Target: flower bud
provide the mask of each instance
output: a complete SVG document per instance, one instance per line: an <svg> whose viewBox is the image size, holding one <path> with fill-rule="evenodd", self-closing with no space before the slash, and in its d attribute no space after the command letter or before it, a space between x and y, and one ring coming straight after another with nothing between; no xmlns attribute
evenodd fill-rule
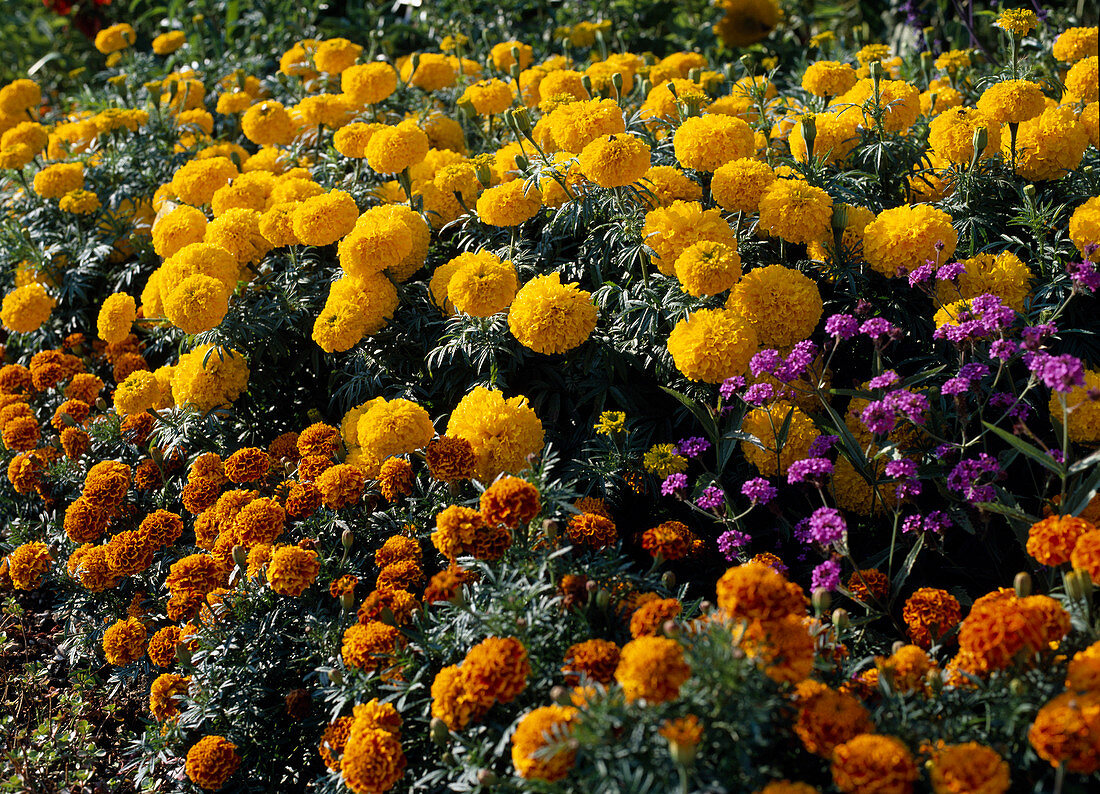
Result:
<svg viewBox="0 0 1100 794"><path fill-rule="evenodd" d="M532 125L530 115L527 108L518 108L509 113L519 131L525 135L530 133L532 129Z"/></svg>
<svg viewBox="0 0 1100 794"><path fill-rule="evenodd" d="M551 700L558 705L569 705L571 701L570 693L569 689L561 685L556 685L551 689L550 694Z"/></svg>
<svg viewBox="0 0 1100 794"><path fill-rule="evenodd" d="M355 608L355 598L353 590L347 592L341 593L340 598L341 606L344 611L349 612L353 611Z"/></svg>
<svg viewBox="0 0 1100 794"><path fill-rule="evenodd" d="M447 743L449 736L449 730L443 720L437 717L433 717L430 722L430 738L433 743L441 746Z"/></svg>
<svg viewBox="0 0 1100 794"><path fill-rule="evenodd" d="M232 558L238 567L243 570L247 569L248 550L244 547L240 545L234 545L232 549Z"/></svg>
<svg viewBox="0 0 1100 794"><path fill-rule="evenodd" d="M487 769L480 769L477 774L477 780L480 786L492 786L499 782L499 778L495 773Z"/></svg>
<svg viewBox="0 0 1100 794"><path fill-rule="evenodd" d="M584 74L586 75L582 75L581 81L584 88L590 97L595 96L593 89L592 81L590 75Z"/></svg>
<svg viewBox="0 0 1100 794"><path fill-rule="evenodd" d="M349 529L345 529L341 535L341 544L346 549L350 549L354 541L354 533Z"/></svg>
<svg viewBox="0 0 1100 794"><path fill-rule="evenodd" d="M616 91L621 92L623 87L623 78L621 73L616 72L611 75L611 82Z"/></svg>
<svg viewBox="0 0 1100 794"><path fill-rule="evenodd" d="M828 590L819 587L813 591L812 598L812 602L815 612L819 616L827 612L831 605L831 595Z"/></svg>
<svg viewBox="0 0 1100 794"><path fill-rule="evenodd" d="M975 162L982 157L988 144L988 133L985 127L977 127L974 132L972 141L973 149L973 159Z"/></svg>
<svg viewBox="0 0 1100 794"><path fill-rule="evenodd" d="M1032 581L1030 575L1026 572L1021 571L1014 577L1014 587L1015 593L1018 598L1025 598L1031 595L1032 591Z"/></svg>
<svg viewBox="0 0 1100 794"><path fill-rule="evenodd" d="M805 114L800 117L799 123L800 131L806 144L807 154L807 159L812 160L814 153L814 146L817 132L816 125L816 120L814 116L810 114Z"/></svg>
<svg viewBox="0 0 1100 794"><path fill-rule="evenodd" d="M328 677L331 683L340 686L344 683L344 677L342 671L337 668L333 668L328 671Z"/></svg>
<svg viewBox="0 0 1100 794"><path fill-rule="evenodd" d="M848 611L842 608L838 608L832 612L832 622L838 632L842 632L850 627L850 619Z"/></svg>
<svg viewBox="0 0 1100 794"><path fill-rule="evenodd" d="M882 61L872 61L869 66L869 73L872 80L875 84L877 88L878 83L886 76L886 71L881 62Z"/></svg>
<svg viewBox="0 0 1100 794"><path fill-rule="evenodd" d="M596 605L602 610L606 611L610 604L610 593L605 589L601 588L596 595Z"/></svg>
<svg viewBox="0 0 1100 794"><path fill-rule="evenodd" d="M671 591L675 589L676 585L676 577L674 573L670 571L667 571L662 575L661 580L662 586Z"/></svg>
<svg viewBox="0 0 1100 794"><path fill-rule="evenodd" d="M192 657L191 651L187 642L181 642L176 645L176 656L181 665L186 667L191 665Z"/></svg>

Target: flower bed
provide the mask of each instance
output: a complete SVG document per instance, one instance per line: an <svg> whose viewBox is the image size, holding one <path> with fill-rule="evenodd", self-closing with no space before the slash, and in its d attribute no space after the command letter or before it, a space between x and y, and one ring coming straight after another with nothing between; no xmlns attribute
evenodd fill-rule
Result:
<svg viewBox="0 0 1100 794"><path fill-rule="evenodd" d="M104 65L76 89L48 94L28 78L0 87L4 360L0 370L0 423L7 477L0 485L0 590L48 602L69 669L98 671L102 691L147 696L149 713L131 731L120 777L147 791L662 791L882 794L1093 790L1100 782L1100 643L1092 609L1100 570L1100 348L1096 344L1100 191L1096 29L1018 9L970 25L973 49L854 43L807 17L783 20L776 5L730 1L702 13L713 28L695 48L636 54L606 22L481 43L456 34L390 59L373 39L307 38L280 52L230 48L196 17L147 41L126 22L104 27L94 38Z"/></svg>

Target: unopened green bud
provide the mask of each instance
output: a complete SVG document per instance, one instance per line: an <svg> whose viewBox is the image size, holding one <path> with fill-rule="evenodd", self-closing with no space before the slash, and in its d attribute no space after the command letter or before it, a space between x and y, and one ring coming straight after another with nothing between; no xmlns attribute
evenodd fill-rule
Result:
<svg viewBox="0 0 1100 794"><path fill-rule="evenodd" d="M872 61L869 66L869 72L871 80L877 85L883 79L886 77L886 71L881 62L879 61Z"/></svg>
<svg viewBox="0 0 1100 794"><path fill-rule="evenodd" d="M524 134L529 134L532 129L532 125L529 111L525 108L519 108L514 110L510 114L517 128Z"/></svg>
<svg viewBox="0 0 1100 794"><path fill-rule="evenodd" d="M848 218L848 205L841 203L837 203L833 205L831 223L831 227L835 234L840 235L847 228Z"/></svg>
<svg viewBox="0 0 1100 794"><path fill-rule="evenodd" d="M978 127L974 132L972 141L973 149L973 157L976 160L982 157L988 144L988 133L985 127Z"/></svg>
<svg viewBox="0 0 1100 794"><path fill-rule="evenodd" d="M337 686L343 685L344 681L344 677L342 671L337 668L333 668L328 671L328 677L331 683L335 684Z"/></svg>
<svg viewBox="0 0 1100 794"><path fill-rule="evenodd" d="M493 786L499 782L499 778L493 771L486 769L480 769L477 774L477 780L480 786Z"/></svg>
<svg viewBox="0 0 1100 794"><path fill-rule="evenodd" d="M613 86L616 90L621 92L624 84L622 74L618 72L614 72L611 77L611 82Z"/></svg>
<svg viewBox="0 0 1100 794"><path fill-rule="evenodd" d="M437 745L442 745L446 744L449 738L449 729L442 719L437 717L433 717L430 722L430 737L432 742Z"/></svg>
<svg viewBox="0 0 1100 794"><path fill-rule="evenodd" d="M517 168L521 171L525 171L529 168L530 163L528 159L525 155L519 154L514 157Z"/></svg>
<svg viewBox="0 0 1100 794"><path fill-rule="evenodd" d="M813 591L812 598L812 602L815 612L815 614L819 616L827 612L831 605L831 594L824 588L818 588Z"/></svg>
<svg viewBox="0 0 1100 794"><path fill-rule="evenodd" d="M350 549L354 542L354 533L349 529L345 529L341 535L341 544L346 549Z"/></svg>
<svg viewBox="0 0 1100 794"><path fill-rule="evenodd" d="M590 75L585 74L581 77L582 84L590 98L595 95Z"/></svg>
<svg viewBox="0 0 1100 794"><path fill-rule="evenodd" d="M247 569L248 551L244 546L238 545L234 545L232 548L232 557L237 566L243 571Z"/></svg>
<svg viewBox="0 0 1100 794"><path fill-rule="evenodd" d="M606 611L610 604L610 593L605 589L601 588L596 594L596 605L602 610Z"/></svg>
<svg viewBox="0 0 1100 794"><path fill-rule="evenodd" d="M842 632L846 630L850 627L850 617L848 611L842 608L838 608L832 612L832 623L838 632Z"/></svg>
<svg viewBox="0 0 1100 794"><path fill-rule="evenodd" d="M674 573L670 571L666 571L661 578L662 585L668 590L673 590L676 586L676 577Z"/></svg>
<svg viewBox="0 0 1100 794"><path fill-rule="evenodd" d="M812 159L814 154L814 146L816 139L817 130L815 117L810 114L805 114L800 118L799 123L800 131L805 142L807 153L807 159Z"/></svg>
<svg viewBox="0 0 1100 794"><path fill-rule="evenodd" d="M353 591L342 592L340 598L342 609L347 612L350 612L355 609L355 599Z"/></svg>

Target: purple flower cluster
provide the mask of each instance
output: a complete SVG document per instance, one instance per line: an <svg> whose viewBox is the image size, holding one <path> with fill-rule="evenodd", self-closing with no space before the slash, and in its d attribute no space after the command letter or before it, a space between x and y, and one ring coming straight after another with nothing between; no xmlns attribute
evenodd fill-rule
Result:
<svg viewBox="0 0 1100 794"><path fill-rule="evenodd" d="M838 441L839 437L835 435L819 435L811 443L808 449L808 457L823 457L831 451Z"/></svg>
<svg viewBox="0 0 1100 794"><path fill-rule="evenodd" d="M774 374L777 370L782 362L781 357L777 350L769 348L760 351L754 355L750 361L750 371L754 377L759 377L761 373Z"/></svg>
<svg viewBox="0 0 1100 794"><path fill-rule="evenodd" d="M879 317L875 317L864 321L860 328L861 333L876 341L882 337L895 338L900 335L900 330L886 319Z"/></svg>
<svg viewBox="0 0 1100 794"><path fill-rule="evenodd" d="M812 573L811 586L812 591L823 589L830 592L837 590L840 584L840 575L841 567L838 561L829 559L816 566Z"/></svg>
<svg viewBox="0 0 1100 794"><path fill-rule="evenodd" d="M1100 289L1100 273L1098 273L1094 261L1085 261L1072 263L1068 264L1066 270L1075 286L1090 293L1094 293L1098 289Z"/></svg>
<svg viewBox="0 0 1100 794"><path fill-rule="evenodd" d="M1038 351L1047 338L1058 333L1058 327L1051 323L1045 323L1034 326L1025 327L1021 331L1022 344L1025 349L1033 351Z"/></svg>
<svg viewBox="0 0 1100 794"><path fill-rule="evenodd" d="M688 483L687 477L682 473L675 473L668 476L663 482L661 486L661 494L665 496L677 496L687 489Z"/></svg>
<svg viewBox="0 0 1100 794"><path fill-rule="evenodd" d="M990 407L999 408L1005 410L1006 416L1021 421L1026 421L1030 414L1030 410L1029 406L1015 395L1007 392L999 392L991 395L989 402Z"/></svg>
<svg viewBox="0 0 1100 794"><path fill-rule="evenodd" d="M998 461L987 453L980 453L977 459L965 459L956 464L947 478L947 485L948 489L960 494L970 503L974 504L993 501L996 496L995 488L987 483L978 483L986 475L993 478L1000 474L1001 470Z"/></svg>
<svg viewBox="0 0 1100 794"><path fill-rule="evenodd" d="M900 389L887 394L880 400L870 402L860 415L861 422L868 431L878 435L888 434L896 425L898 414L904 415L909 421L916 425L924 424L930 406L928 400L924 395L905 389Z"/></svg>
<svg viewBox="0 0 1100 794"><path fill-rule="evenodd" d="M854 316L847 314L835 314L827 318L825 325L825 332L838 341L850 339L855 336L859 329L859 322Z"/></svg>
<svg viewBox="0 0 1100 794"><path fill-rule="evenodd" d="M1013 309L1004 305L999 297L989 294L983 294L970 301L970 310L960 310L955 324L945 324L936 329L933 334L933 339L942 339L958 344L966 341L986 338L994 336L1011 325L1016 315Z"/></svg>
<svg viewBox="0 0 1100 794"><path fill-rule="evenodd" d="M911 287L915 287L920 284L926 283L932 279L934 275L934 262L927 260L925 264L919 266L911 272L908 276L909 283Z"/></svg>
<svg viewBox="0 0 1100 794"><path fill-rule="evenodd" d="M1085 382L1084 373L1084 366L1081 360L1071 355L1052 355L1042 351L1034 352L1024 353L1024 361L1032 373L1046 386L1056 392L1068 393L1075 387L1083 386Z"/></svg>
<svg viewBox="0 0 1100 794"><path fill-rule="evenodd" d="M816 509L809 519L808 530L809 538L825 547L841 540L846 536L847 528L845 520L839 511L833 508L823 507Z"/></svg>
<svg viewBox="0 0 1100 794"><path fill-rule="evenodd" d="M719 393L721 398L724 402L728 402L736 392L744 388L746 382L744 377L738 375L728 378L722 382L719 389Z"/></svg>
<svg viewBox="0 0 1100 794"><path fill-rule="evenodd" d="M899 376L894 370L886 370L881 374L870 379L868 383L869 387L873 389L887 388L895 384L899 381Z"/></svg>
<svg viewBox="0 0 1100 794"><path fill-rule="evenodd" d="M984 364L971 362L962 366L957 376L947 380L941 387L941 394L948 395L954 395L966 393L972 388L975 382L979 381L990 373L990 368Z"/></svg>
<svg viewBox="0 0 1100 794"><path fill-rule="evenodd" d="M737 550L748 545L751 539L748 535L737 530L727 530L718 537L717 544L719 550L730 563L737 559Z"/></svg>
<svg viewBox="0 0 1100 794"><path fill-rule="evenodd" d="M704 438L700 437L689 437L681 440L678 444L678 448L679 454L690 459L696 458L708 450L711 446L710 442Z"/></svg>
<svg viewBox="0 0 1100 794"><path fill-rule="evenodd" d="M888 477L901 480L896 487L898 498L906 498L919 496L922 491L921 482L916 478L917 466L916 462L910 459L903 458L887 462L885 469L885 473Z"/></svg>
<svg viewBox="0 0 1100 794"><path fill-rule="evenodd" d="M775 395L775 391L774 386L770 383L765 382L754 384L747 388L742 398L750 405L759 407L770 401Z"/></svg>
<svg viewBox="0 0 1100 794"><path fill-rule="evenodd" d="M942 281L955 280L961 275L966 272L966 266L960 262L956 261L947 263L939 267L935 274L938 281Z"/></svg>
<svg viewBox="0 0 1100 794"><path fill-rule="evenodd" d="M808 371L817 353L817 348L815 344L807 339L796 344L790 353L778 368L775 374L777 379L785 383L789 383L801 377Z"/></svg>
<svg viewBox="0 0 1100 794"><path fill-rule="evenodd" d="M946 513L938 510L934 510L923 516L915 514L906 517L902 522L902 533L934 533L941 536L944 531L952 526L952 522Z"/></svg>
<svg viewBox="0 0 1100 794"><path fill-rule="evenodd" d="M764 478L757 477L749 480L744 483L741 490L742 494L749 499L755 504L766 504L772 501L777 494L777 490Z"/></svg>
<svg viewBox="0 0 1100 794"><path fill-rule="evenodd" d="M788 467L788 483L793 484L804 482L820 482L833 471L833 463L828 459L821 457L810 457L805 459L795 461Z"/></svg>
<svg viewBox="0 0 1100 794"><path fill-rule="evenodd" d="M696 505L705 510L713 510L718 508L725 503L725 493L721 488L713 486L706 487L696 500Z"/></svg>

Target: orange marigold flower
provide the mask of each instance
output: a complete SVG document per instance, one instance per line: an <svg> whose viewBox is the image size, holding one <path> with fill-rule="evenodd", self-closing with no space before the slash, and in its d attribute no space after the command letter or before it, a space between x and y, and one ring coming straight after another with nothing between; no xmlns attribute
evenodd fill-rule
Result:
<svg viewBox="0 0 1100 794"><path fill-rule="evenodd" d="M622 687L627 700L632 702L641 699L658 704L677 699L680 688L691 676L691 668L684 659L683 649L677 641L662 637L640 637L626 644L621 651L620 661L615 672L615 678Z"/></svg>
<svg viewBox="0 0 1100 794"><path fill-rule="evenodd" d="M240 758L236 751L236 745L220 736L208 735L201 739L189 749L186 757L185 770L188 777L193 783L201 788L213 791L222 788L239 766Z"/></svg>
<svg viewBox="0 0 1100 794"><path fill-rule="evenodd" d="M496 481L483 492L480 499L481 514L484 520L491 525L502 524L510 529L514 529L531 521L539 512L541 508L540 494L535 486L517 477L507 476Z"/></svg>
<svg viewBox="0 0 1100 794"><path fill-rule="evenodd" d="M160 723L178 716L179 710L177 698L187 695L191 678L171 673L163 673L155 679L150 689L149 706L153 717Z"/></svg>
<svg viewBox="0 0 1100 794"><path fill-rule="evenodd" d="M589 513L581 513L571 517L566 529L571 542L575 545L588 547L597 550L612 545L618 538L616 524L609 518L601 515Z"/></svg>
<svg viewBox="0 0 1100 794"><path fill-rule="evenodd" d="M814 641L808 632L803 616L789 615L777 620L754 620L740 632L740 646L761 666L767 676L778 683L798 683L805 680L812 670L814 658Z"/></svg>
<svg viewBox="0 0 1100 794"><path fill-rule="evenodd" d="M139 532L145 542L154 548L171 545L179 539L183 531L183 523L180 516L167 510L157 510L144 518L139 527Z"/></svg>
<svg viewBox="0 0 1100 794"><path fill-rule="evenodd" d="M60 435L61 444L66 456L72 460L77 460L90 452L91 440L87 432L77 427L67 427L61 430Z"/></svg>
<svg viewBox="0 0 1100 794"><path fill-rule="evenodd" d="M64 528L69 539L76 543L96 542L106 530L110 516L103 510L93 506L82 497L74 501L66 510L64 520Z"/></svg>
<svg viewBox="0 0 1100 794"><path fill-rule="evenodd" d="M424 580L424 574L417 560L407 559L392 563L382 568L376 580L376 587L380 589L386 588L399 589L410 589Z"/></svg>
<svg viewBox="0 0 1100 794"><path fill-rule="evenodd" d="M373 671L384 665L386 661L397 649L401 634L396 628L377 621L372 621L366 624L356 623L344 631L341 652L345 664L367 671Z"/></svg>
<svg viewBox="0 0 1100 794"><path fill-rule="evenodd" d="M677 560L687 556L692 550L692 542L695 538L694 534L684 523L677 521L668 521L644 532L642 538L642 547L654 557L659 556L665 560Z"/></svg>
<svg viewBox="0 0 1100 794"><path fill-rule="evenodd" d="M446 482L450 482L473 477L476 461L470 442L463 438L442 435L432 440L425 449L426 459L430 474L434 479Z"/></svg>
<svg viewBox="0 0 1100 794"><path fill-rule="evenodd" d="M115 665L124 665L141 658L145 653L147 630L140 620L132 617L125 620L117 620L104 634L102 640L102 647L108 663Z"/></svg>
<svg viewBox="0 0 1100 794"><path fill-rule="evenodd" d="M114 535L107 544L106 553L106 558L113 576L127 576L139 573L147 569L151 565L155 547L137 530L128 530Z"/></svg>
<svg viewBox="0 0 1100 794"><path fill-rule="evenodd" d="M920 588L909 597L903 609L903 619L906 625L910 639L917 645L923 648L929 648L934 642L938 642L958 624L961 618L961 608L956 598L943 590L934 588Z"/></svg>
<svg viewBox="0 0 1100 794"><path fill-rule="evenodd" d="M298 452L301 457L317 455L332 458L341 447L341 437L339 429L324 423L314 423L305 429L297 436L296 447Z"/></svg>
<svg viewBox="0 0 1100 794"><path fill-rule="evenodd" d="M1077 538L1070 556L1070 560L1074 569L1088 573L1094 583L1100 582L1100 531L1085 531Z"/></svg>
<svg viewBox="0 0 1100 794"><path fill-rule="evenodd" d="M358 609L357 614L359 622L365 624L376 620L380 620L388 624L405 625L409 623L414 613L419 606L416 597L406 590L388 587L379 587L367 596Z"/></svg>
<svg viewBox="0 0 1100 794"><path fill-rule="evenodd" d="M363 470L356 466L345 464L338 464L325 469L315 480L315 485L321 493L324 504L331 509L338 509L358 503L365 487L365 476Z"/></svg>
<svg viewBox="0 0 1100 794"><path fill-rule="evenodd" d="M609 685L612 681L620 659L620 647L610 640L593 639L572 645L565 653L565 663L562 668L566 683L574 686L582 682L582 676L589 681Z"/></svg>
<svg viewBox="0 0 1100 794"><path fill-rule="evenodd" d="M474 580L474 575L470 572L453 564L447 568L433 575L424 593L424 603L430 604L442 601L452 602L461 597L462 587L466 584Z"/></svg>
<svg viewBox="0 0 1100 794"><path fill-rule="evenodd" d="M1071 516L1052 516L1035 523L1030 527L1026 547L1027 552L1043 565L1057 566L1069 561L1078 538L1086 532L1097 530L1096 526L1083 519Z"/></svg>
<svg viewBox="0 0 1100 794"><path fill-rule="evenodd" d="M976 742L942 746L933 751L930 766L930 777L934 794L1006 794L1011 784L1009 766L999 754L987 746Z"/></svg>
<svg viewBox="0 0 1100 794"><path fill-rule="evenodd" d="M110 460L95 464L86 475L82 494L86 501L93 506L113 513L124 498L130 484L131 468L125 464Z"/></svg>
<svg viewBox="0 0 1100 794"><path fill-rule="evenodd" d="M896 738L871 734L863 734L835 748L831 768L833 780L838 789L846 794L910 794L913 790L913 785L920 775L908 749Z"/></svg>
<svg viewBox="0 0 1100 794"><path fill-rule="evenodd" d="M340 769L340 759L347 741L354 718L350 716L344 716L338 718L326 726L317 750L328 769L335 771Z"/></svg>
<svg viewBox="0 0 1100 794"><path fill-rule="evenodd" d="M399 561L412 560L418 563L421 561L422 555L420 544L416 539L403 535L396 535L387 539L375 554L375 563L380 569Z"/></svg>
<svg viewBox="0 0 1100 794"><path fill-rule="evenodd" d="M391 503L395 502L402 496L410 494L413 488L414 478L411 464L407 459L399 457L390 457L385 460L380 467L377 479L379 489L386 500Z"/></svg>
<svg viewBox="0 0 1100 794"><path fill-rule="evenodd" d="M247 447L236 451L224 461L224 468L225 474L230 481L240 484L255 482L263 480L270 469L271 462L270 457L264 450L256 447Z"/></svg>
<svg viewBox="0 0 1100 794"><path fill-rule="evenodd" d="M358 577L350 574L345 574L331 581L329 587L329 592L331 597L339 599L346 594L353 594L359 580Z"/></svg>
<svg viewBox="0 0 1100 794"><path fill-rule="evenodd" d="M681 614L682 606L679 600L674 598L658 599L648 601L635 609L631 617L630 624L631 636L635 638L643 636L656 636L660 634L666 621L674 620Z"/></svg>
<svg viewBox="0 0 1100 794"><path fill-rule="evenodd" d="M1066 688L1077 692L1100 691L1100 641L1075 654L1068 666L1066 682Z"/></svg>
<svg viewBox="0 0 1100 794"><path fill-rule="evenodd" d="M847 588L855 597L864 602L883 601L887 598L890 588L889 578L884 574L876 569L863 569L852 574L847 581Z"/></svg>
<svg viewBox="0 0 1100 794"><path fill-rule="evenodd" d="M512 736L512 760L518 774L523 778L553 782L563 779L575 765L576 749L568 743L571 724L577 719L579 711L572 707L552 705L537 708L524 715Z"/></svg>
<svg viewBox="0 0 1100 794"><path fill-rule="evenodd" d="M717 582L718 605L732 620L760 620L764 621L780 619L790 615L804 615L808 602L801 588L768 566L756 561L729 569Z"/></svg>
<svg viewBox="0 0 1100 794"><path fill-rule="evenodd" d="M1100 691L1085 693L1066 692L1056 697L1040 709L1028 734L1029 742L1039 756L1056 768L1063 763L1070 772L1088 775L1100 770L1100 712Z"/></svg>
<svg viewBox="0 0 1100 794"><path fill-rule="evenodd" d="M267 580L273 592L289 596L300 596L315 580L320 568L317 552L300 548L296 546L280 546L274 548L267 569Z"/></svg>
<svg viewBox="0 0 1100 794"><path fill-rule="evenodd" d="M818 682L807 680L797 685L797 701L799 710L794 729L808 752L829 759L836 746L849 741L859 735L873 730L870 714L858 699L847 693L838 691Z"/></svg>
<svg viewBox="0 0 1100 794"><path fill-rule="evenodd" d="M167 626L155 632L149 641L147 651L150 661L157 666L167 668L174 666L177 660L176 648L180 640L181 632L180 628L176 626Z"/></svg>

